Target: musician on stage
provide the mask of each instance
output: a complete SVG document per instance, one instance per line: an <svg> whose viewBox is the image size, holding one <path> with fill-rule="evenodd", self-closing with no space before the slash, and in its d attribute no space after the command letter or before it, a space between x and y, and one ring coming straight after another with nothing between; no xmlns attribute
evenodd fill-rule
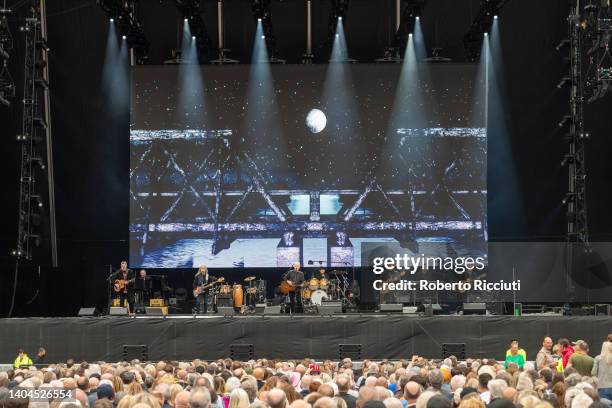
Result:
<svg viewBox="0 0 612 408"><path fill-rule="evenodd" d="M195 274L193 282L193 289L206 285L212 282L213 278L209 275L207 267L205 265L201 265L197 273ZM208 298L208 289L203 289L196 298L196 302L195 311L201 314L207 314Z"/></svg>
<svg viewBox="0 0 612 408"><path fill-rule="evenodd" d="M127 261L121 261L119 270L116 271L112 278L115 285L117 284L117 281L124 286L117 292L115 292L115 296L119 299L120 306L125 307L126 299L128 304L128 309L130 313L133 311L133 293L134 272L130 269L128 267Z"/></svg>
<svg viewBox="0 0 612 408"><path fill-rule="evenodd" d="M329 280L328 273L327 275L325 267L321 266L320 266L317 272L313 272L311 278L320 279L318 280L325 279Z"/></svg>
<svg viewBox="0 0 612 408"><path fill-rule="evenodd" d="M290 313L298 313L302 312L301 306L302 304L301 293L301 289L303 284L305 280L304 273L300 269L301 265L298 261L292 264L292 268L283 275L283 280L286 280L295 290L289 292L290 306Z"/></svg>
<svg viewBox="0 0 612 408"><path fill-rule="evenodd" d="M139 307L144 307L148 306L149 298L150 298L151 282L150 278L147 275L146 270L141 269L134 283L134 292L135 304Z"/></svg>

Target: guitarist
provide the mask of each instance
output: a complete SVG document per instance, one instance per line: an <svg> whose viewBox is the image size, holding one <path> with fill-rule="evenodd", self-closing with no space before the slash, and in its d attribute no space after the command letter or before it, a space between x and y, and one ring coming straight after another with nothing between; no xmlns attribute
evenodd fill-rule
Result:
<svg viewBox="0 0 612 408"><path fill-rule="evenodd" d="M200 265L198 272L194 275L193 286L194 290L200 287L208 284L212 282L213 278L208 274L208 268L204 265ZM207 313L208 293L208 289L205 289L200 292L196 298L196 304L195 308L197 313L203 314Z"/></svg>
<svg viewBox="0 0 612 408"><path fill-rule="evenodd" d="M300 269L301 265L298 261L292 264L292 269L289 270L284 274L282 279L287 281L294 289L289 292L290 306L290 313L298 313L302 312L301 307L302 303L301 294L301 288L305 280L304 273Z"/></svg>
<svg viewBox="0 0 612 408"><path fill-rule="evenodd" d="M125 306L126 299L128 304L128 310L130 314L133 309L133 301L132 286L135 277L134 272L130 269L128 267L127 261L122 261L120 264L120 268L115 273L113 277L113 281L117 284L117 280L121 286L120 290L115 292L115 296L119 299L121 306Z"/></svg>

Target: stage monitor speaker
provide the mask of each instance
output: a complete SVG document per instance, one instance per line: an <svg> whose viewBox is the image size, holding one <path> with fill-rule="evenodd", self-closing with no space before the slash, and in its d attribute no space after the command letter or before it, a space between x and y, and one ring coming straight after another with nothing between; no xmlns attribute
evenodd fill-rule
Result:
<svg viewBox="0 0 612 408"><path fill-rule="evenodd" d="M254 348L253 344L230 344L230 358L233 360L244 361L248 361L254 359Z"/></svg>
<svg viewBox="0 0 612 408"><path fill-rule="evenodd" d="M486 315L486 304L484 303L463 303L463 315Z"/></svg>
<svg viewBox="0 0 612 408"><path fill-rule="evenodd" d="M335 314L342 313L342 302L338 301L322 301L322 304L317 306L317 310L319 314Z"/></svg>
<svg viewBox="0 0 612 408"><path fill-rule="evenodd" d="M98 316L98 312L96 308L94 307L85 307L79 309L78 316L81 317L90 316L88 317L94 316Z"/></svg>
<svg viewBox="0 0 612 408"><path fill-rule="evenodd" d="M407 306L402 308L402 313L407 314L417 314L418 311L418 307L416 306Z"/></svg>
<svg viewBox="0 0 612 408"><path fill-rule="evenodd" d="M276 315L281 313L281 307L280 305L270 306L266 305L264 309L264 315Z"/></svg>
<svg viewBox="0 0 612 408"><path fill-rule="evenodd" d="M127 308L123 307L110 307L109 311L109 315L114 316L126 316L128 315L128 311Z"/></svg>
<svg viewBox="0 0 612 408"><path fill-rule="evenodd" d="M439 304L435 303L437 304L425 304L424 307L424 315L427 316L439 315L442 314L442 308Z"/></svg>
<svg viewBox="0 0 612 408"><path fill-rule="evenodd" d="M339 344L339 359L341 360L345 358L350 358L353 360L361 360L361 354L362 344Z"/></svg>
<svg viewBox="0 0 612 408"><path fill-rule="evenodd" d="M380 312L393 313L401 313L403 310L403 306L400 302L396 304L381 304L380 307Z"/></svg>
<svg viewBox="0 0 612 408"><path fill-rule="evenodd" d="M217 306L218 308L227 307L232 307L233 309L233 299L231 295L217 295Z"/></svg>
<svg viewBox="0 0 612 408"><path fill-rule="evenodd" d="M255 312L256 314L260 314L264 313L265 307L266 309L266 304L264 303L257 303L255 306Z"/></svg>
<svg viewBox="0 0 612 408"><path fill-rule="evenodd" d="M595 315L603 315L607 316L611 314L610 313L611 308L610 304L596 304L595 307Z"/></svg>
<svg viewBox="0 0 612 408"><path fill-rule="evenodd" d="M148 345L123 345L122 356L123 361L128 361L128 362L132 360L137 359L141 361L148 361Z"/></svg>
<svg viewBox="0 0 612 408"><path fill-rule="evenodd" d="M230 316L235 314L235 310L233 306L232 307L222 306L218 306L217 309L217 314L226 316Z"/></svg>
<svg viewBox="0 0 612 408"><path fill-rule="evenodd" d="M451 356L455 356L458 360L465 360L466 357L465 352L465 343L442 343L442 358L447 358Z"/></svg>
<svg viewBox="0 0 612 408"><path fill-rule="evenodd" d="M168 307L147 307L145 308L146 312L146 315L153 316L166 316L168 313Z"/></svg>

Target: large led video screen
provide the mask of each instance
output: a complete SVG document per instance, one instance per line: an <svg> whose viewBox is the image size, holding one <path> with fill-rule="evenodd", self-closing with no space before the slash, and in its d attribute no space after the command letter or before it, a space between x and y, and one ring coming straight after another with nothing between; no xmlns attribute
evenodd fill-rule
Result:
<svg viewBox="0 0 612 408"><path fill-rule="evenodd" d="M207 267L288 267L293 261L331 267L360 266L362 244L375 242L396 243L413 252L445 256L486 256L486 117L484 84L476 64L422 64L416 67L397 64L259 65L210 66L185 65L136 67L132 72L130 144L130 265L154 268Z"/></svg>

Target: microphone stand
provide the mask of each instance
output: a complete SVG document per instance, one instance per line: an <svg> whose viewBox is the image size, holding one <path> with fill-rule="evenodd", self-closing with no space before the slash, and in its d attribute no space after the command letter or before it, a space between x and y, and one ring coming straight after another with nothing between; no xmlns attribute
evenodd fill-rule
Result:
<svg viewBox="0 0 612 408"><path fill-rule="evenodd" d="M111 285L112 278L114 274L113 268L111 264L109 264L109 274L106 280L107 280L107 303L108 313L110 313L110 308L112 305L112 283Z"/></svg>

